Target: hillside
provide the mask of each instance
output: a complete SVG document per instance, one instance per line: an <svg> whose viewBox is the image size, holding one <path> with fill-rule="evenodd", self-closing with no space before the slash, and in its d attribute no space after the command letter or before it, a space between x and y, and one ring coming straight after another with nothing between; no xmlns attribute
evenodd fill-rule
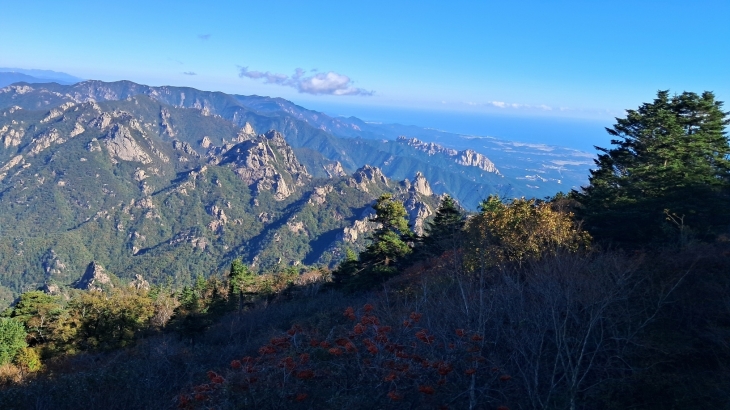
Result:
<svg viewBox="0 0 730 410"><path fill-rule="evenodd" d="M431 213L439 199L430 192L419 191L410 182L389 180L378 168L364 167L349 176L338 163L327 160L315 151L307 151L303 162L279 132L256 133L250 123L241 128L222 118L199 109L168 106L141 94L121 100L76 103L68 102L49 110L30 110L14 107L0 111L0 225L3 229L0 245L0 280L8 303L8 289L14 293L55 284L68 285L77 280L92 260L126 280L140 274L152 282L190 283L197 274L209 275L228 265L233 258L242 258L259 270L302 264L332 265L342 257L344 247L360 248L364 243L370 204L382 193L390 191L409 204L414 227ZM326 177L317 179L309 170Z"/></svg>

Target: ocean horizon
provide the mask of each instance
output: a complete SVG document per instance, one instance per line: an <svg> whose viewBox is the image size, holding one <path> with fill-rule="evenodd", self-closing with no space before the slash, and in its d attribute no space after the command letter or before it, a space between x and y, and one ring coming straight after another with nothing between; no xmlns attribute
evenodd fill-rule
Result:
<svg viewBox="0 0 730 410"><path fill-rule="evenodd" d="M611 138L605 129L615 123L613 119L593 119L541 116L520 116L495 114L411 109L390 107L346 107L329 107L321 110L332 116L356 117L366 122L383 123L394 123L435 129L446 132L470 136L489 137L518 142L553 145L594 153L594 146L609 147Z"/></svg>

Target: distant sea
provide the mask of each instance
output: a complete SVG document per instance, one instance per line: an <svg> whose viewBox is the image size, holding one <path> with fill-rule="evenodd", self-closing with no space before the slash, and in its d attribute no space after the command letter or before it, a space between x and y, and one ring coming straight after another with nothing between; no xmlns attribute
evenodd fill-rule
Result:
<svg viewBox="0 0 730 410"><path fill-rule="evenodd" d="M594 146L607 147L610 143L610 138L604 127L610 127L616 121L612 119L603 120L540 116L521 116L475 113L462 113L458 112L414 110L388 107L384 108L374 107L346 107L347 112L342 112L344 107L330 107L322 110L330 115L354 116L368 122L396 123L436 129L447 132L477 136L490 136L505 140L532 143L538 143L561 146L594 153Z"/></svg>

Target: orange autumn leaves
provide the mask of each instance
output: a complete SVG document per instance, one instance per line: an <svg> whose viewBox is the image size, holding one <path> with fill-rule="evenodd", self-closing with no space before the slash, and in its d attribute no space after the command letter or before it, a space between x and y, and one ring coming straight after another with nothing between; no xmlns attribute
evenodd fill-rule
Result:
<svg viewBox="0 0 730 410"><path fill-rule="evenodd" d="M411 312L394 326L387 323L370 303L359 309L349 307L342 312L345 322L340 328L328 330L325 337L315 330L307 330L295 325L282 335L271 338L267 344L258 349L258 356L232 360L225 376L216 373L203 390L196 386L192 392L178 396L179 408L212 408L222 402L270 403L287 403L291 406L312 406L344 389L360 394L380 406L390 407L396 403L442 408L449 402L456 409L459 398L469 386L472 377L479 377L482 384L494 384L496 388L502 388L510 377L487 369L496 365L489 362L483 334L461 328L444 331L423 327L425 318L421 312Z"/></svg>

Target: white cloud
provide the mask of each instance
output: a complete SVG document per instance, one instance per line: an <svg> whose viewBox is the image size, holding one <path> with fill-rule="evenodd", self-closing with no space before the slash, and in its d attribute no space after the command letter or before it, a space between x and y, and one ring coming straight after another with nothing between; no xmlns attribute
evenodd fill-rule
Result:
<svg viewBox="0 0 730 410"><path fill-rule="evenodd" d="M541 105L535 105L516 103L511 103L500 101L490 101L483 105L490 105L502 109L508 108L517 109L536 109L549 111L552 110L552 107L543 104ZM474 103L466 103L469 105L474 105Z"/></svg>
<svg viewBox="0 0 730 410"><path fill-rule="evenodd" d="M301 68L297 68L291 77L286 75L268 72L254 71L248 69L248 67L239 67L239 77L244 78L250 78L256 80L262 80L266 84L274 84L291 87L296 89L301 93L306 93L314 95L357 95L370 96L375 92L354 87L353 82L348 76L339 74L334 72L318 73L306 77L306 71Z"/></svg>

